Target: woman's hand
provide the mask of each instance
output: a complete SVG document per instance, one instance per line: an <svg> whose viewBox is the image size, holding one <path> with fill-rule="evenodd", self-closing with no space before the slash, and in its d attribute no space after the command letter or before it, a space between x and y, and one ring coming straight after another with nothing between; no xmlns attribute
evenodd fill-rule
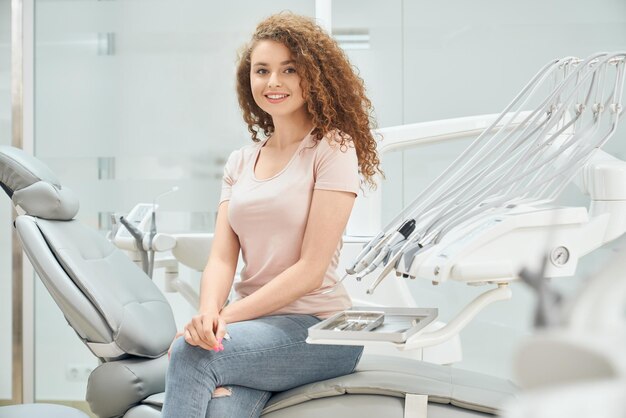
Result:
<svg viewBox="0 0 626 418"><path fill-rule="evenodd" d="M186 342L191 345L200 347L206 350L222 351L224 348L221 341L226 333L226 323L219 313L212 312L201 313L193 317L192 319L184 328L183 334Z"/></svg>

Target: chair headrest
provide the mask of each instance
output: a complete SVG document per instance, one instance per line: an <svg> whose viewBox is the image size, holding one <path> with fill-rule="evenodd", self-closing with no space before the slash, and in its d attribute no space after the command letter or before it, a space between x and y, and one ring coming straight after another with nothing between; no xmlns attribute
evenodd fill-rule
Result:
<svg viewBox="0 0 626 418"><path fill-rule="evenodd" d="M29 215L41 218L55 220L70 220L75 216L79 208L78 199L70 189L62 186L53 172L41 161L17 148L8 146L0 146L0 186L11 198L14 205L19 207Z"/></svg>

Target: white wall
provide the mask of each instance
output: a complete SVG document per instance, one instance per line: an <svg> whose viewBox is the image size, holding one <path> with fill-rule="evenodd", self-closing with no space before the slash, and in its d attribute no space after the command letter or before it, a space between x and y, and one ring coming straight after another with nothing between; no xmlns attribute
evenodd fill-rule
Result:
<svg viewBox="0 0 626 418"><path fill-rule="evenodd" d="M0 395L0 399L12 399L11 383L12 379L11 351L12 343L12 303L11 286L12 282L11 261L11 203L3 191L0 200L0 336ZM0 0L0 145L11 145L11 82L10 78L11 70L10 31L11 25L10 0Z"/></svg>

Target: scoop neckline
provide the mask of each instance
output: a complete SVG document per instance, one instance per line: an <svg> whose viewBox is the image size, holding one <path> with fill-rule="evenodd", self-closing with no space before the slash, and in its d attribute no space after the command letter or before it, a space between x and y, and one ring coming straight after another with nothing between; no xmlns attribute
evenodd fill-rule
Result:
<svg viewBox="0 0 626 418"><path fill-rule="evenodd" d="M281 170L272 176L268 178L264 179L258 179L256 176L255 169L261 149L264 147L269 138L266 138L258 147L254 155L254 158L252 159L251 170L252 179L257 182L264 182L269 181L279 176L286 171L295 159L299 153L304 143L309 137L313 131L313 128L309 133L304 136L300 142L296 150L293 154L290 159Z"/></svg>

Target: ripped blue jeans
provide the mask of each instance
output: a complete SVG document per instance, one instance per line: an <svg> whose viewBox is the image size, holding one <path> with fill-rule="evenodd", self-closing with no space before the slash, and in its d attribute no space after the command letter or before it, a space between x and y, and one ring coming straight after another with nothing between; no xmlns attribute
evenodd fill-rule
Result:
<svg viewBox="0 0 626 418"><path fill-rule="evenodd" d="M222 341L225 350L219 352L209 351L190 345L181 337L175 341L167 374L165 399L162 414L163 418L183 417L194 418L258 417L273 392L283 391L312 382L333 378L353 372L361 356L363 348L359 346L319 345L306 343L307 329L321 320L311 315L277 315L229 324L227 329L231 339ZM216 387L222 387L223 395L212 397Z"/></svg>

